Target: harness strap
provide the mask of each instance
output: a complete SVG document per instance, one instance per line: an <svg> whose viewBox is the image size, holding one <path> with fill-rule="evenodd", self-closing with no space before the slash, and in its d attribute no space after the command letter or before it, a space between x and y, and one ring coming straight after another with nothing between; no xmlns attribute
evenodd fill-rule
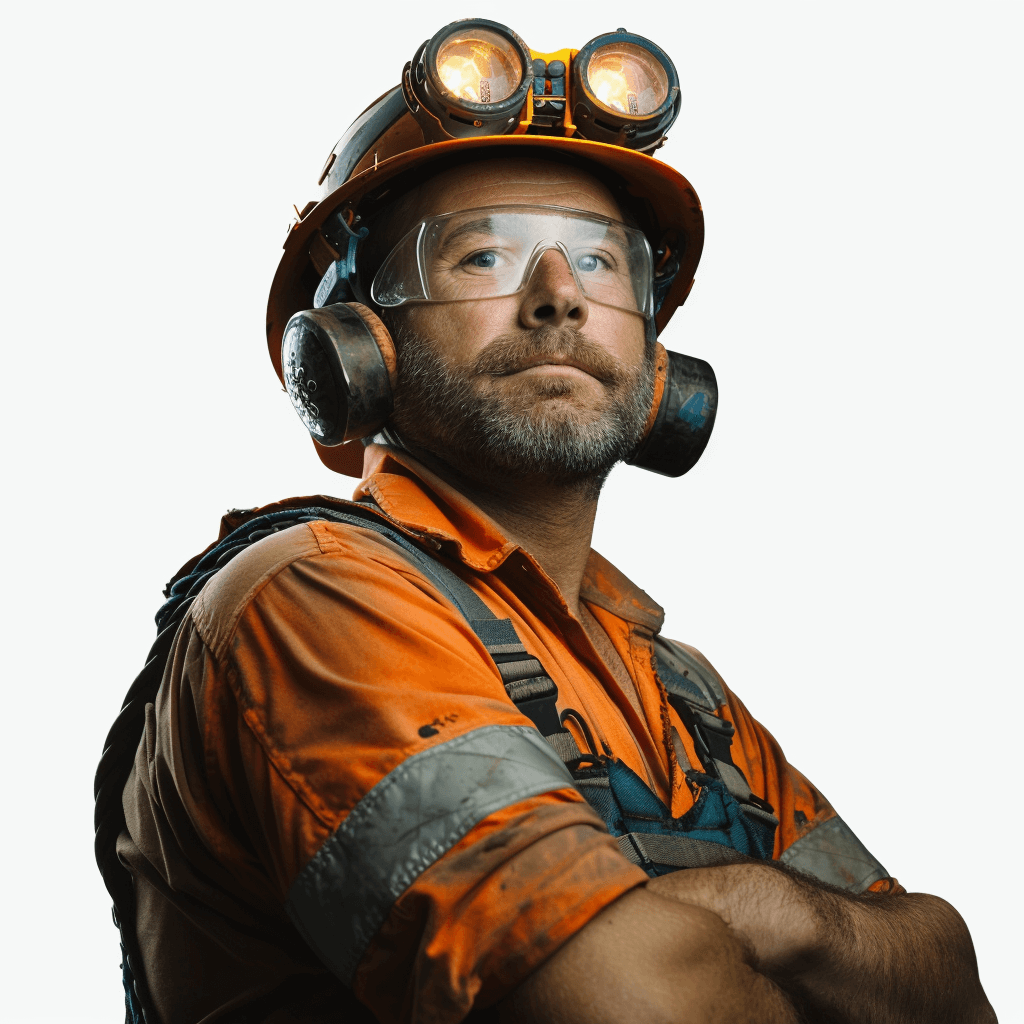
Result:
<svg viewBox="0 0 1024 1024"><path fill-rule="evenodd" d="M655 865L679 868L708 867L751 860L732 848L721 844L693 838L683 835L670 835L632 832L615 838L620 851L630 862L648 870Z"/></svg>
<svg viewBox="0 0 1024 1024"><path fill-rule="evenodd" d="M430 578L463 615L470 627L487 650L499 671L507 694L520 712L529 718L566 764L582 755L570 732L561 725L556 706L558 693L556 684L546 673L541 663L526 650L510 619L498 619L471 587L438 560L380 521L333 511L330 518L368 527L398 543L414 564ZM365 502L379 516L387 516L375 503Z"/></svg>
<svg viewBox="0 0 1024 1024"><path fill-rule="evenodd" d="M753 793L746 777L732 759L731 747L735 729L732 723L714 713L726 700L718 684L703 668L683 650L660 637L655 637L658 676L665 687L669 703L677 713L693 739L697 753L707 774L720 780L739 804L745 815L770 827L779 825L772 806L762 798Z"/></svg>

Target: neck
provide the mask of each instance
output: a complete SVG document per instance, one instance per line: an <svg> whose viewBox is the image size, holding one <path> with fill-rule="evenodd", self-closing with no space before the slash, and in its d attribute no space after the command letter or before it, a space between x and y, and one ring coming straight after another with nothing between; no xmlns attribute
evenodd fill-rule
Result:
<svg viewBox="0 0 1024 1024"><path fill-rule="evenodd" d="M601 481L590 479L569 484L556 483L544 478L508 480L489 479L485 481L469 476L432 454L417 447L406 445L410 452L427 467L458 490L498 524L507 537L531 555L554 582L574 615L580 615L579 594L589 554Z"/></svg>

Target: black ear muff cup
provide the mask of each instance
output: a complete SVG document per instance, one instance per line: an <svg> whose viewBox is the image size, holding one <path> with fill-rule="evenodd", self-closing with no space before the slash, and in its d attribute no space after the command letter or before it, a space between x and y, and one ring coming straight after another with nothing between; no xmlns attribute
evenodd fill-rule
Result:
<svg viewBox="0 0 1024 1024"><path fill-rule="evenodd" d="M643 440L627 463L670 477L680 477L696 464L708 444L716 416L718 397L717 380L710 364L697 358L665 350L660 346L656 365L657 381L655 392L656 411Z"/></svg>
<svg viewBox="0 0 1024 1024"><path fill-rule="evenodd" d="M358 476L359 457L330 458L325 451L375 434L385 425L392 411L397 361L392 339L380 319L368 307L354 303L338 303L293 314L287 324L282 339L282 366L286 391L299 417L317 444L321 457L332 469ZM670 477L680 477L696 464L708 444L717 411L718 391L714 371L706 361L666 350L657 344L655 395L644 438L627 463Z"/></svg>
<svg viewBox="0 0 1024 1024"><path fill-rule="evenodd" d="M392 341L384 325L372 311L358 303L338 303L296 313L288 321L282 338L282 366L285 388L297 413L315 441L327 448L374 434L386 421L392 410L396 358Z"/></svg>

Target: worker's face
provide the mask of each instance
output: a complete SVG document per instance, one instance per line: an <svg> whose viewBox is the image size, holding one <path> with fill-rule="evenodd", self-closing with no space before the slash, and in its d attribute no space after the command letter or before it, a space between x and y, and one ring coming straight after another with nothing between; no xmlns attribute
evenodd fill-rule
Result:
<svg viewBox="0 0 1024 1024"><path fill-rule="evenodd" d="M567 480L600 477L636 446L649 410L653 386L652 353L645 341L645 321L637 314L586 300L563 254L557 248L545 251L523 290L513 295L470 301L411 304L388 315L398 349L399 377L393 422L405 438L464 469L524 476L539 475ZM567 207L622 221L622 213L606 187L585 172L542 160L507 159L476 163L439 175L420 187L403 212L402 221L411 225L421 218L465 210L514 205Z"/></svg>

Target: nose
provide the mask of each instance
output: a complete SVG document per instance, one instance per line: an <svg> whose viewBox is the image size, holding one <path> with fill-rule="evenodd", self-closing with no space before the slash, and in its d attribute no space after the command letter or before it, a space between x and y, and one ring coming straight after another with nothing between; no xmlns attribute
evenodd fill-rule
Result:
<svg viewBox="0 0 1024 1024"><path fill-rule="evenodd" d="M580 329L586 322L589 312L588 304L577 283L564 254L559 249L549 249L543 253L537 263L522 295L519 311L519 319L522 326L528 328L538 328L544 326L572 326Z"/></svg>

